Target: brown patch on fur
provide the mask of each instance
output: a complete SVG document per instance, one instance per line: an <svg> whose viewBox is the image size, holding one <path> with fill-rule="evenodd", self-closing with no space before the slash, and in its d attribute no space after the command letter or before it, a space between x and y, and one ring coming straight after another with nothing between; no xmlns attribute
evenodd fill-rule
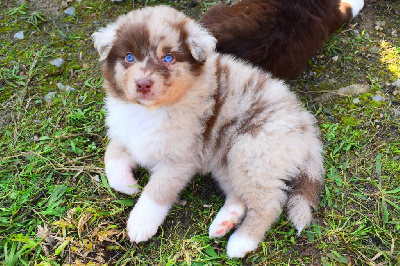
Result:
<svg viewBox="0 0 400 266"><path fill-rule="evenodd" d="M252 103L250 110L249 108L249 113L240 121L240 125L238 129L238 133L241 134L245 134L250 133L254 138L261 130L263 123L264 125L268 118L268 111L266 114L265 111L267 108L267 103L263 102L264 101L257 100L257 101Z"/></svg>
<svg viewBox="0 0 400 266"><path fill-rule="evenodd" d="M264 75L259 75L258 78L257 82L254 88L254 92L257 93L264 90L266 81L267 81L267 77Z"/></svg>
<svg viewBox="0 0 400 266"><path fill-rule="evenodd" d="M240 130L242 131L239 133L245 134L243 133L248 133L252 135L254 137L256 137L261 130L262 129L262 125L260 124L252 124L248 126L247 126L245 130Z"/></svg>
<svg viewBox="0 0 400 266"><path fill-rule="evenodd" d="M126 68L128 67L125 62L125 57L127 52L133 53L137 60L143 60L144 56L143 51L144 53L145 48L149 46L149 32L147 26L144 24L138 25L134 25L124 24L121 28L117 30L117 36L116 41L112 48L111 48L107 58L104 63L102 71L105 80L107 84L107 93L113 96L123 100L127 100L127 98L122 87L121 89L117 84L115 76L115 68L118 61Z"/></svg>
<svg viewBox="0 0 400 266"><path fill-rule="evenodd" d="M185 26L189 21L187 18L179 23L172 25L170 25L180 33L180 49L182 52L176 54L176 60L180 61L184 61L189 63L191 72L195 75L199 75L202 71L204 64L204 62L200 62L195 59L192 55L191 50L189 46L188 41L189 34L186 29Z"/></svg>
<svg viewBox="0 0 400 266"><path fill-rule="evenodd" d="M320 201L320 194L322 189L322 185L323 185L321 181L314 181L309 178L306 174L302 173L298 177L294 179L289 182L290 184L288 185L292 188L291 195L292 197L296 195L301 195L305 197L313 208L317 207Z"/></svg>
<svg viewBox="0 0 400 266"><path fill-rule="evenodd" d="M302 124L300 127L300 132L303 133L310 132L312 129L309 124Z"/></svg>
<svg viewBox="0 0 400 266"><path fill-rule="evenodd" d="M227 137L226 136L225 134L228 129L236 125L237 125L239 119L238 118L234 118L232 119L221 126L217 134L217 136L218 136L216 140L215 147L216 149L220 149L222 144L223 139Z"/></svg>
<svg viewBox="0 0 400 266"><path fill-rule="evenodd" d="M211 115L205 123L205 129L203 135L204 141L207 145L210 142L211 138L212 131L215 125L223 104L225 99L221 99L221 91L223 90L221 82L222 69L221 66L221 59L219 56L216 61L216 82L217 84L215 92L213 96L214 103L214 107L212 115Z"/></svg>
<svg viewBox="0 0 400 266"><path fill-rule="evenodd" d="M115 78L115 74L114 69L115 65L111 65L116 63L105 62L103 65L102 70L102 74L105 82L104 83L105 87L107 90L107 94L110 94L109 95L126 101L127 100L124 92L123 89L118 86Z"/></svg>
<svg viewBox="0 0 400 266"><path fill-rule="evenodd" d="M229 66L225 65L222 65L221 68L221 74L224 74L220 76L222 77L220 78L224 78L226 80L229 78L230 74L230 70Z"/></svg>
<svg viewBox="0 0 400 266"><path fill-rule="evenodd" d="M251 85L253 84L255 76L255 74L251 74L251 75L246 81L243 86L243 93L247 92L250 88L251 90Z"/></svg>
<svg viewBox="0 0 400 266"><path fill-rule="evenodd" d="M133 24L126 23L121 26L116 32L116 41L110 52L109 56L106 60L111 60L108 58L120 58L124 59L127 52L131 52L135 56L137 61L142 61L151 52L150 33L146 23L137 24L131 25Z"/></svg>
<svg viewBox="0 0 400 266"><path fill-rule="evenodd" d="M162 50L164 54L170 53L171 52L173 48L168 46L165 47L164 46Z"/></svg>
<svg viewBox="0 0 400 266"><path fill-rule="evenodd" d="M223 140L226 138L226 133L230 128L235 127L237 132L235 134L245 134L250 133L254 138L261 130L263 125L269 117L263 114L267 107L267 103L258 99L257 101L253 102L247 113L241 117L237 117L233 118L229 121L222 125L216 135L218 136L216 140L215 147L217 149L221 148ZM261 87L263 88L265 83L266 77L260 76L258 80L256 85L251 90L252 93L255 89ZM225 70L229 71L228 67ZM224 71L224 68L222 68L222 72ZM225 72L228 74L229 76L229 72ZM227 143L224 144L227 145Z"/></svg>
<svg viewBox="0 0 400 266"><path fill-rule="evenodd" d="M232 6L222 4L214 6L205 13L200 22L211 31L218 41L216 50L222 53L232 54L270 71L274 76L285 79L289 79L298 75L306 68L308 60L317 53L329 35L333 33L352 18L351 9L346 5L340 4L340 0L283 1L279 0L244 0Z"/></svg>
<svg viewBox="0 0 400 266"><path fill-rule="evenodd" d="M227 167L228 163L228 157L227 153L228 155L228 150L225 150L224 154L221 158L221 166L223 167Z"/></svg>
<svg viewBox="0 0 400 266"><path fill-rule="evenodd" d="M169 80L171 76L171 74L167 67L158 61L154 60L152 57L148 57L148 59L144 68L145 68L144 70L148 71L151 73L156 73L160 75L165 79L163 80Z"/></svg>

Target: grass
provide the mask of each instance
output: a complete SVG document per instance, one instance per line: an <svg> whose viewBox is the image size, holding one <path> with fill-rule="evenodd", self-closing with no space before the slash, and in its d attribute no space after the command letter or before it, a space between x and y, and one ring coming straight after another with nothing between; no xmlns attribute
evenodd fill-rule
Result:
<svg viewBox="0 0 400 266"><path fill-rule="evenodd" d="M325 145L325 186L320 206L314 215L314 223L298 236L284 213L266 234L265 240L256 251L241 259L230 260L225 253L227 238L209 239L207 235L209 225L224 201L223 196L209 176L196 176L181 194L180 200L171 210L164 224L150 241L139 245L129 243L125 230L127 215L139 196L122 195L109 188L104 172L103 157L107 139L105 135L102 81L98 59L90 39L90 34L116 17L131 9L131 1L113 4L109 1L90 0L73 2L78 14L74 17L34 9L28 4L19 6L16 1L0 1L5 8L0 9L0 157L0 260L5 265L30 265L101 264L120 265L145 264L176 265L239 265L243 264L304 265L398 265L400 261L400 147L399 115L400 89L390 85L399 78L400 40L391 29L400 29L399 2L367 1L363 13L352 23L352 27L360 32L359 36L349 27L344 27L329 40L301 77L289 83L316 118L321 128L321 138ZM196 18L215 1L206 1L199 5L191 1L149 1L136 1L137 6L169 3ZM335 96L324 98L319 96L354 83L370 85L369 92L356 96ZM143 187L149 176L145 169L138 169L135 173ZM48 63L55 58L63 58L66 62L59 68ZM374 21L387 21L382 32L374 29ZM13 34L24 29L25 40L13 40ZM386 100L378 102L372 99L379 94ZM53 95L50 102L45 101L45 95ZM66 85L75 90L65 90Z"/></svg>

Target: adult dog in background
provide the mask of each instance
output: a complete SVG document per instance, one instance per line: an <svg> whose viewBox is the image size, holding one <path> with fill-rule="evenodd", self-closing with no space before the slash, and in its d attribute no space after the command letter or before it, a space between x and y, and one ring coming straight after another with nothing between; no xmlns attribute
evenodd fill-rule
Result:
<svg viewBox="0 0 400 266"><path fill-rule="evenodd" d="M211 7L203 16L200 21L202 25L209 29L218 41L216 48L219 53L231 54L248 61L272 73L275 77L289 79L299 75L306 67L309 59L317 53L329 36L357 15L364 5L364 0L244 0L232 6L222 4Z"/></svg>
<svg viewBox="0 0 400 266"><path fill-rule="evenodd" d="M265 233L287 205L289 217L299 232L312 221L312 208L318 205L323 177L322 148L313 116L304 109L296 97L283 82L228 55L220 55L214 51L216 40L206 29L173 8L159 6L133 11L120 17L113 23L93 34L94 44L104 62L102 71L107 94L106 99L108 135L110 140L105 156L105 167L110 186L123 193L132 194L139 192L132 171L138 164L148 168L151 175L130 215L127 224L128 235L131 241L138 242L146 241L154 235L166 216L171 206L196 172L206 173L210 171L226 195L226 201L209 228L209 237L221 237L236 225L237 229L229 238L227 253L230 257L242 257L248 252L257 248Z"/></svg>

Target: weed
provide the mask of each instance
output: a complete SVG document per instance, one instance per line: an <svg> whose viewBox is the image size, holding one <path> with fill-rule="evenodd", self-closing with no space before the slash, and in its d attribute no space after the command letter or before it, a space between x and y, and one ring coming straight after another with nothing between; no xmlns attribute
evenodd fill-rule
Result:
<svg viewBox="0 0 400 266"><path fill-rule="evenodd" d="M41 13L43 12L32 12L32 13L28 18L28 23L29 23L35 27L37 30L38 28L38 27L44 20L45 22L45 16Z"/></svg>
<svg viewBox="0 0 400 266"><path fill-rule="evenodd" d="M7 15L11 16L18 15L25 15L27 13L26 8L26 4L22 4L17 7L13 8L11 8L7 11Z"/></svg>

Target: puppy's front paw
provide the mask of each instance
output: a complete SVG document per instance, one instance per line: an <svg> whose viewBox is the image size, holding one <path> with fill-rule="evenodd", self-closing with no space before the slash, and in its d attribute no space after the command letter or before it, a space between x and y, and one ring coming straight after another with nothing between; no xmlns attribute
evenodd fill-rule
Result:
<svg viewBox="0 0 400 266"><path fill-rule="evenodd" d="M137 243L149 240L152 236L156 234L158 227L161 225L167 214L170 206L163 206L158 204L145 194L142 195L132 211L131 212L127 224L127 229L129 238L131 242L135 242Z"/></svg>
<svg viewBox="0 0 400 266"><path fill-rule="evenodd" d="M216 217L212 223L209 229L209 237L214 237L218 238L223 236L238 224L241 220L243 216L244 212L244 207L241 205L232 205L228 207L224 206L218 213Z"/></svg>
<svg viewBox="0 0 400 266"><path fill-rule="evenodd" d="M131 195L138 193L140 190L137 182L133 175L131 167L122 161L116 160L108 160L106 163L106 168L105 168L110 187L118 191L126 194Z"/></svg>
<svg viewBox="0 0 400 266"><path fill-rule="evenodd" d="M230 236L227 246L227 253L228 257L233 258L238 257L236 258L241 258L245 256L245 254L256 249L258 245L258 242L246 236L242 236L237 234L238 233L235 233Z"/></svg>
<svg viewBox="0 0 400 266"><path fill-rule="evenodd" d="M146 217L139 215L136 216L136 213L131 214L131 215L129 219L128 218L127 227L128 235L131 242L140 243L138 242L143 242L149 240L152 236L156 234L159 224L152 221Z"/></svg>

